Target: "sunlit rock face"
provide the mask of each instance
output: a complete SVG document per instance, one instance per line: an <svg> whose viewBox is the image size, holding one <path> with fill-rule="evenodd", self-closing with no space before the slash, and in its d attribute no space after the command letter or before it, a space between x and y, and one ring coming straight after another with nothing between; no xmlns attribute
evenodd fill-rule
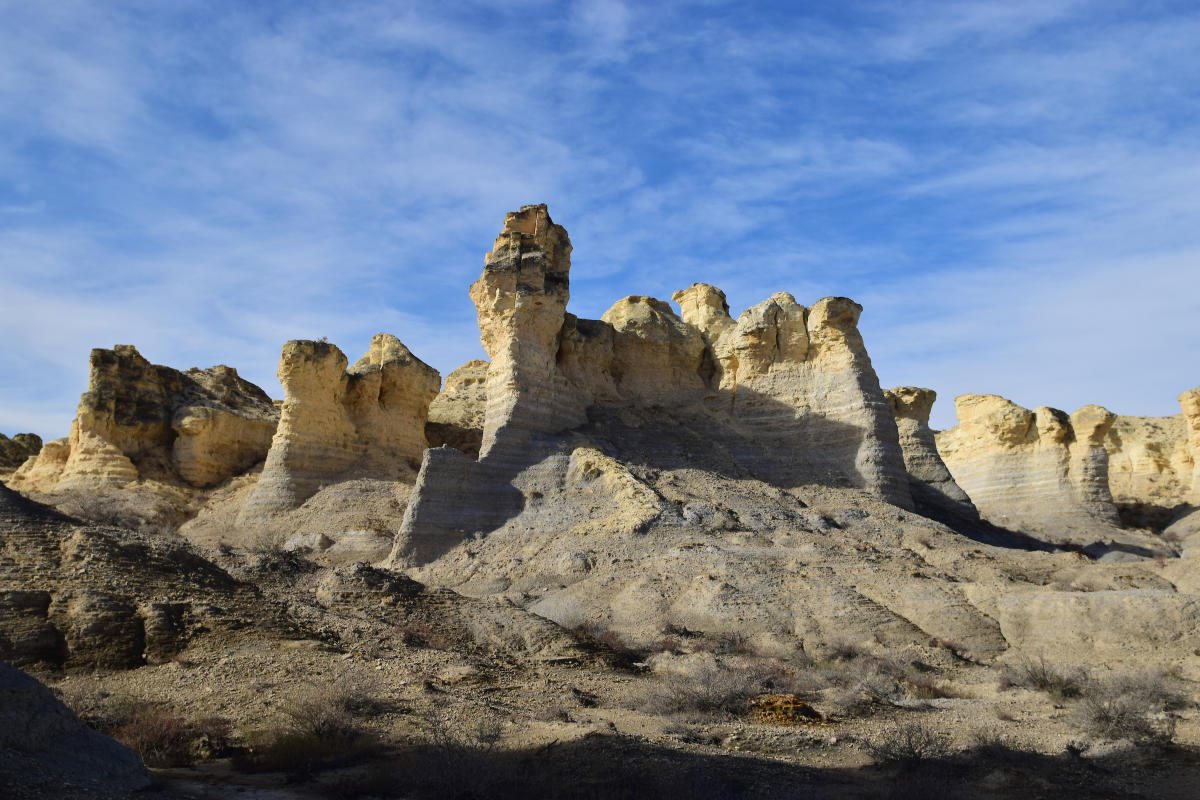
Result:
<svg viewBox="0 0 1200 800"><path fill-rule="evenodd" d="M916 510L925 515L940 518L946 516L973 519L978 518L978 512L968 496L955 482L937 450L935 436L929 425L929 417L937 394L931 389L903 386L884 391L896 421L902 451Z"/></svg>
<svg viewBox="0 0 1200 800"><path fill-rule="evenodd" d="M987 520L1015 529L1071 539L1078 535L1094 540L1119 528L1118 512L1108 485L1108 454L1103 444L1116 416L1100 406L1086 406L1071 414L1045 407L1030 411L998 395L964 395L955 399L959 425L936 436L937 449L954 478Z"/></svg>
<svg viewBox="0 0 1200 800"><path fill-rule="evenodd" d="M9 480L11 485L26 490L49 491L60 488L119 486L141 479L175 482L198 488L209 487L243 471L264 458L279 416L270 398L259 387L241 378L233 367L219 366L181 371L148 362L133 346L119 345L112 349L92 350L88 391L82 395L68 439L47 442L33 462L28 462Z"/></svg>
<svg viewBox="0 0 1200 800"><path fill-rule="evenodd" d="M245 523L263 519L296 508L326 484L358 478L411 480L427 445L425 430L429 405L440 389L440 377L435 370L419 360L394 336L382 333L373 337L369 351L352 366L339 348L326 342L295 340L284 345L277 374L285 390L280 419L260 478L239 519Z"/></svg>
<svg viewBox="0 0 1200 800"><path fill-rule="evenodd" d="M681 315L663 300L637 295L618 300L599 320L580 319L568 312L571 244L566 230L552 221L545 205L532 205L508 214L478 279L470 288L486 353L485 404L477 463L464 455L468 448L428 450L394 552L395 563L426 562L467 534L491 531L542 495L542 484L559 486L578 473L579 449L612 440L613 426L636 424L643 433L657 426L670 427L645 450L649 462L687 455L679 437L702 437L705 447L717 448L740 469L777 485L827 484L860 489L907 508L913 503L895 422L856 326L862 308L847 298L824 298L808 309L781 292L733 319L721 291L701 283L675 294ZM464 392L445 405L467 401Z"/></svg>

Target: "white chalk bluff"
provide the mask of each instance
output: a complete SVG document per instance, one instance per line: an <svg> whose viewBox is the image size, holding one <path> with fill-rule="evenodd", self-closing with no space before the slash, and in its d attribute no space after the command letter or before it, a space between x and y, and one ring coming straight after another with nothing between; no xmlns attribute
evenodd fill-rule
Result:
<svg viewBox="0 0 1200 800"><path fill-rule="evenodd" d="M427 450L391 560L397 564L425 564L475 532L489 532L534 506L545 490L614 462L609 458L635 437L643 459L654 464L700 457L694 450L717 448L728 461L727 469L786 488L813 483L862 489L900 507L913 507L897 426L856 326L862 308L847 298L825 298L807 309L782 292L732 319L722 291L702 283L676 293L682 317L666 302L641 295L621 299L598 320L580 319L567 312L571 246L566 230L552 221L545 205L530 205L510 214L469 294L476 306L482 343L490 358L486 374L486 403L478 462L449 447ZM644 525L659 512L654 492L630 490L638 497L613 514L638 518L628 524ZM699 436L704 444L685 444Z"/></svg>

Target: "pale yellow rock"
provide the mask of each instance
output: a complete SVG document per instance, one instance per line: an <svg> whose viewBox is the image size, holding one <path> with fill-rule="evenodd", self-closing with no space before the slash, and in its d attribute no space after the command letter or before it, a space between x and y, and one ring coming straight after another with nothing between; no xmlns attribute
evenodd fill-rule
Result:
<svg viewBox="0 0 1200 800"><path fill-rule="evenodd" d="M1187 503L1193 466L1188 440L1186 419L1181 414L1170 417L1143 417L1117 416L1104 442L1109 458L1109 487L1123 519L1134 527L1161 527L1169 523L1179 508Z"/></svg>
<svg viewBox="0 0 1200 800"><path fill-rule="evenodd" d="M702 283L676 294L683 318L658 299L634 295L617 302L598 320L580 319L567 312L571 245L566 230L552 222L544 205L530 205L510 214L469 294L476 307L482 343L489 356L483 431L476 464L445 448L427 451L390 563L403 566L432 559L466 535L491 532L567 479L563 437L593 426L628 425L641 430L663 429L647 441L646 461L688 459L693 437L722 441L721 457L779 487L824 484L860 488L908 509L912 502L895 425L856 325L862 308L847 298L824 298L809 310L781 292L731 320L723 293ZM562 500L567 518L586 500L582 495Z"/></svg>
<svg viewBox="0 0 1200 800"><path fill-rule="evenodd" d="M1116 417L1098 406L1086 406L1070 416L1059 410L1043 407L1030 411L996 395L964 395L955 399L959 425L936 435L937 448L957 484L967 493L983 517L996 524L1067 541L1085 539L1089 542L1119 534L1116 508L1109 490L1107 454L1103 442Z"/></svg>
<svg viewBox="0 0 1200 800"><path fill-rule="evenodd" d="M916 511L939 520L947 516L977 519L978 513L967 494L957 485L938 452L934 433L929 426L929 417L937 394L931 389L907 386L901 386L885 391L885 396L896 420L900 443Z"/></svg>
<svg viewBox="0 0 1200 800"><path fill-rule="evenodd" d="M563 399L567 389L555 366L559 338L569 297L570 241L565 229L553 223L544 204L527 206L507 215L503 229L486 258L483 273L470 287L469 294L476 307L482 344L489 357L485 422L480 454L484 458L496 446L498 435L512 440L513 447L520 447L530 436L557 432L582 421L581 409Z"/></svg>
<svg viewBox="0 0 1200 800"><path fill-rule="evenodd" d="M616 388L622 402L638 405L685 405L704 395L706 388L700 374L706 343L697 329L681 320L667 303L647 296L630 296L614 304L602 317L602 321L612 326L614 332L612 355L608 371L615 378Z"/></svg>
<svg viewBox="0 0 1200 800"><path fill-rule="evenodd" d="M35 457L27 460L7 481L8 486L24 492L46 492L52 490L60 480L71 450L69 438L64 437L46 442Z"/></svg>
<svg viewBox="0 0 1200 800"><path fill-rule="evenodd" d="M792 468L780 471L779 478L794 485L806 482L828 482L867 489L902 507L911 507L911 498L895 421L884 397L857 328L861 307L847 298L824 298L807 310L784 291L743 312L735 323L729 318L724 293L708 284L697 284L675 293L685 321L699 328L711 348L712 382L719 391L719 402L737 422L765 442L776 438L793 456Z"/></svg>
<svg viewBox="0 0 1200 800"><path fill-rule="evenodd" d="M430 447L437 447L444 444L455 448L474 458L478 458L482 437L486 407L486 391L488 362L483 360L471 360L449 374L445 379L442 390L434 399L429 407L426 435Z"/></svg>
<svg viewBox="0 0 1200 800"><path fill-rule="evenodd" d="M1182 393L1179 398L1183 416L1187 426L1189 449L1193 466L1189 501L1194 504L1200 505L1200 387Z"/></svg>
<svg viewBox="0 0 1200 800"><path fill-rule="evenodd" d="M437 372L411 354L393 335L379 334L373 337L370 349L349 371L347 358L334 344L296 339L284 345L277 374L285 390L280 420L258 482L238 519L243 523L265 520L295 508L327 484L357 478L412 479L426 445L424 430L429 405L441 384Z"/></svg>
<svg viewBox="0 0 1200 800"><path fill-rule="evenodd" d="M75 491L89 487L123 486L143 478L196 487L209 487L244 471L264 457L278 416L271 401L260 388L240 378L233 368L222 366L182 372L146 361L133 346L119 345L112 350L98 349L91 352L88 391L82 395L68 440L68 453L64 459L58 445L39 455L37 462L15 478L15 484L44 493L59 488Z"/></svg>

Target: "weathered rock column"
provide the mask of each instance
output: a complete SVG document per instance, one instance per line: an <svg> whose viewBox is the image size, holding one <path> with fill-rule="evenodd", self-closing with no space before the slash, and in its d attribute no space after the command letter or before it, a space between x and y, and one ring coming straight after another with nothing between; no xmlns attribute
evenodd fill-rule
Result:
<svg viewBox="0 0 1200 800"><path fill-rule="evenodd" d="M570 401L570 393L555 366L569 296L570 242L566 230L552 221L544 204L527 206L507 214L502 232L485 258L483 274L471 285L469 295L476 306L482 344L490 359L487 375L487 402L480 458L485 459L498 445L520 447L535 435L555 432L582 422L582 409Z"/></svg>
<svg viewBox="0 0 1200 800"><path fill-rule="evenodd" d="M936 517L946 512L977 519L978 512L968 496L955 482L937 450L934 432L929 425L929 417L937 393L931 389L903 386L884 391L885 396L896 420L900 443L917 512Z"/></svg>

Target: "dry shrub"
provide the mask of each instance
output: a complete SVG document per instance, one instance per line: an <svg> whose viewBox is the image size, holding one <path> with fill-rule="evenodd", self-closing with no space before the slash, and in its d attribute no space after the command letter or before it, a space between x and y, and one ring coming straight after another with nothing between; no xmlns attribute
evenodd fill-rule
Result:
<svg viewBox="0 0 1200 800"><path fill-rule="evenodd" d="M809 694L812 690L810 683L780 665L768 662L753 662L746 665L733 667L714 665L704 668L689 676L671 675L658 678L647 687L638 705L645 712L661 715L680 714L715 715L748 713L750 699L763 694Z"/></svg>
<svg viewBox="0 0 1200 800"><path fill-rule="evenodd" d="M1057 701L1081 697L1089 679L1086 671L1080 669L1069 671L1052 666L1042 656L1036 660L1028 659L1002 667L998 679L998 685L1001 690L1017 687L1046 692Z"/></svg>
<svg viewBox="0 0 1200 800"><path fill-rule="evenodd" d="M1087 734L1100 738L1130 741L1141 744L1166 744L1174 738L1175 720L1164 713L1186 706L1186 699L1174 684L1172 677L1160 672L1146 672L1090 682L1082 693L1082 698L1074 713L1074 719Z"/></svg>
<svg viewBox="0 0 1200 800"><path fill-rule="evenodd" d="M451 649L451 643L448 637L422 621L414 619L408 619L396 625L396 633L403 644L410 647L443 650Z"/></svg>
<svg viewBox="0 0 1200 800"><path fill-rule="evenodd" d="M237 767L250 771L280 771L294 777L308 776L320 770L353 763L371 754L376 748L375 737L361 725L355 714L369 713L378 704L359 689L346 682L339 682L329 686L307 685L296 692L283 703L279 710L286 720L281 730L251 732L247 737L250 747L249 755L237 760Z"/></svg>
<svg viewBox="0 0 1200 800"><path fill-rule="evenodd" d="M845 662L852 661L872 655L867 649L860 645L845 639L835 639L830 641L824 653L824 660L831 662Z"/></svg>
<svg viewBox="0 0 1200 800"><path fill-rule="evenodd" d="M947 757L952 751L947 737L915 722L906 722L885 728L876 741L867 743L867 749L877 760L910 766L925 761Z"/></svg>
<svg viewBox="0 0 1200 800"><path fill-rule="evenodd" d="M141 709L111 733L112 737L139 754L147 765L153 767L172 767L189 765L193 762L192 744L195 737L192 728L184 718L161 710Z"/></svg>

